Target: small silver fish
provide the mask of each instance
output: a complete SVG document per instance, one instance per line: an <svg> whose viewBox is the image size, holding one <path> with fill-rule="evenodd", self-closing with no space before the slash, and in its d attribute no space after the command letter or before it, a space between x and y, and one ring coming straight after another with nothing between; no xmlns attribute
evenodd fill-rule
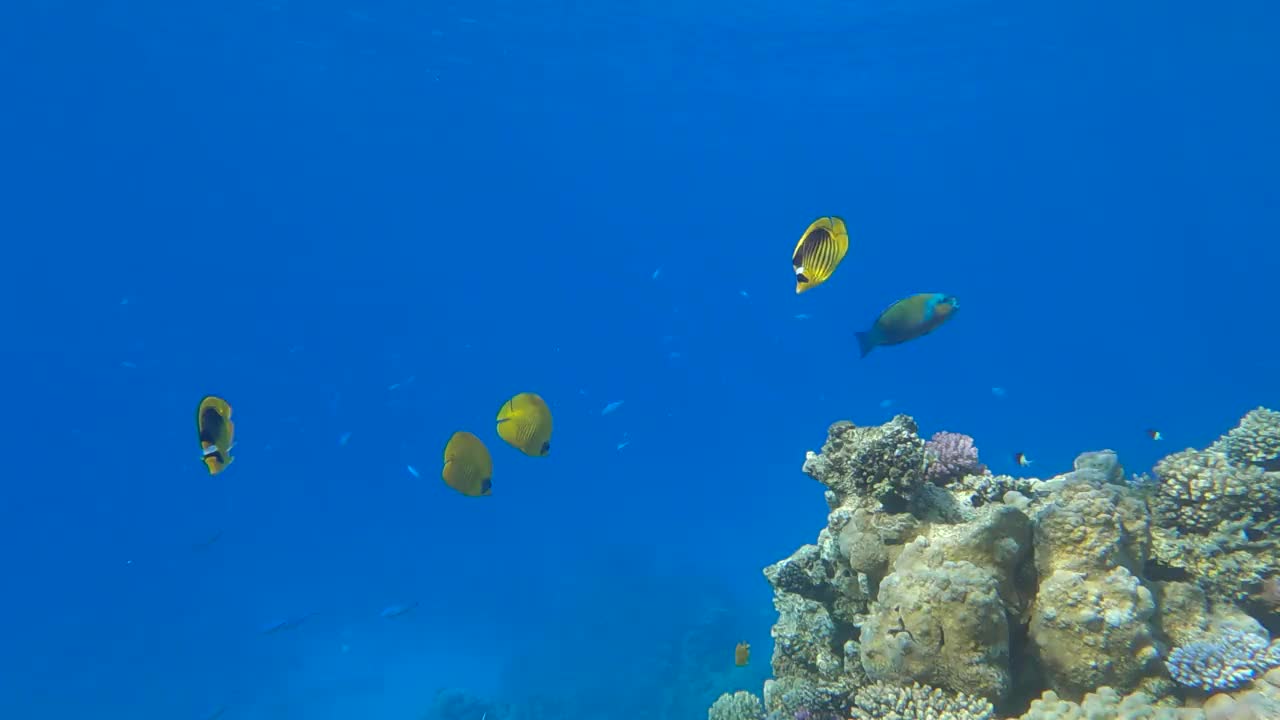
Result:
<svg viewBox="0 0 1280 720"><path fill-rule="evenodd" d="M407 614L419 606L418 600L407 604L394 604L383 609L380 613L380 617L387 619L393 619Z"/></svg>
<svg viewBox="0 0 1280 720"><path fill-rule="evenodd" d="M412 465L406 466L409 473L415 478L419 478L420 476L418 471Z"/></svg>
<svg viewBox="0 0 1280 720"><path fill-rule="evenodd" d="M297 617L285 619L268 625L261 630L261 634L267 635L287 630L295 629L303 624L316 613L310 612Z"/></svg>
<svg viewBox="0 0 1280 720"><path fill-rule="evenodd" d="M602 410L601 413L602 416L610 414L619 409L624 403L624 401L616 401L608 403Z"/></svg>

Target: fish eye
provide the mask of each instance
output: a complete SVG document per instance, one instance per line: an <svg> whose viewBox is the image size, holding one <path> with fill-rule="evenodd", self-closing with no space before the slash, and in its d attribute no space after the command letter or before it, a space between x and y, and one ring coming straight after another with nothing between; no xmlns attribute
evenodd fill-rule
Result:
<svg viewBox="0 0 1280 720"><path fill-rule="evenodd" d="M546 455L549 453L551 447L549 441L548 442L544 442L541 448L541 454Z"/></svg>

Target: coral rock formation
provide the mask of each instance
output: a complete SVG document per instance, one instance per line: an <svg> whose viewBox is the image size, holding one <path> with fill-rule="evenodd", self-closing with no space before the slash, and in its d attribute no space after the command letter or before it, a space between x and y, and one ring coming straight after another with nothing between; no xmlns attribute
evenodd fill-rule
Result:
<svg viewBox="0 0 1280 720"><path fill-rule="evenodd" d="M708 711L708 720L761 720L764 716L762 705L760 699L752 693L745 691L738 691L732 694L726 693L720 696L713 704Z"/></svg>
<svg viewBox="0 0 1280 720"><path fill-rule="evenodd" d="M989 720L994 717L992 705L987 701L960 693L947 693L936 688L914 684L904 687L881 683L874 683L859 690L856 694L852 711L852 720Z"/></svg>
<svg viewBox="0 0 1280 720"><path fill-rule="evenodd" d="M802 470L824 485L829 514L815 541L765 569L779 617L773 628L772 678L765 683L762 709L740 693L718 700L714 720L728 719L731 706L775 720L866 718L961 720L995 718L993 707L1028 720L1127 718L1149 720L1280 720L1280 668L1280 643L1267 644L1280 621L1280 413L1259 408L1207 449L1176 452L1157 463L1153 477L1128 479L1115 452L1108 450L1080 454L1070 472L1043 480L989 475L967 436L941 432L926 444L912 419L902 414L878 427L832 424L820 453L808 452Z"/></svg>

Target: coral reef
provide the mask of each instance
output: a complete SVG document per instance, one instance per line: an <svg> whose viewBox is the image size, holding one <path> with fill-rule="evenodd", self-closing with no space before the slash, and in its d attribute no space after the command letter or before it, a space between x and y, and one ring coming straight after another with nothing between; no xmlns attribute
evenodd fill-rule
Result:
<svg viewBox="0 0 1280 720"><path fill-rule="evenodd" d="M774 591L772 678L765 683L762 709L769 720L845 718L995 718L997 710L1028 720L1126 718L1149 720L1241 720L1280 717L1280 642L1269 644L1267 628L1276 629L1280 604L1280 414L1259 407L1208 449L1179 451L1158 462L1151 476L1129 480L1115 452L1106 449L1078 456L1070 472L1046 479L990 475L979 462L972 437L940 432L925 442L912 418L901 414L879 427L833 423L820 452L807 452L802 471L824 485L828 517L816 540L763 570Z"/></svg>
<svg viewBox="0 0 1280 720"><path fill-rule="evenodd" d="M909 544L894 563L894 570L880 585L878 596L860 630L861 662L868 677L874 680L912 680L999 699L1006 696L1010 687L1009 658L1009 632L1005 606L1000 597L998 580L990 570L965 560L948 560L944 549L931 546L928 538L922 535Z"/></svg>
<svg viewBox="0 0 1280 720"><path fill-rule="evenodd" d="M761 720L764 716L763 709L760 699L755 695L746 691L738 691L732 694L726 693L720 696L713 704L708 711L708 720Z"/></svg>
<svg viewBox="0 0 1280 720"><path fill-rule="evenodd" d="M1126 692L1137 688L1159 656L1155 635L1156 606L1153 594L1140 577L1147 553L1146 539L1149 522L1145 505L1123 486L1095 483L1087 477L1071 477L1035 514L1035 563L1040 581L1029 628L1042 669L1054 690L1070 697L1079 697L1103 684Z"/></svg>
<svg viewBox="0 0 1280 720"><path fill-rule="evenodd" d="M853 720L989 720L994 717L992 706L989 702L960 693L953 694L916 683L907 688L878 682L861 688L856 694L851 712Z"/></svg>
<svg viewBox="0 0 1280 720"><path fill-rule="evenodd" d="M1261 408L1250 412L1240 424L1205 450L1187 449L1164 458L1153 468L1156 481L1146 489L1155 520L1151 531L1153 560L1165 576L1191 579L1205 589L1212 601L1244 604L1253 599L1255 608L1265 605L1266 583L1280 572L1280 470L1269 469L1276 442L1280 442L1280 414Z"/></svg>
<svg viewBox="0 0 1280 720"><path fill-rule="evenodd" d="M1104 687L1085 696L1080 704L1064 700L1051 689L1032 702L1027 712L1020 716L1019 720L1274 720L1280 717L1280 670L1273 670L1243 691L1235 694L1219 694L1208 698L1200 708L1183 708L1159 705L1149 696L1142 692L1122 696L1112 688Z"/></svg>
<svg viewBox="0 0 1280 720"><path fill-rule="evenodd" d="M1270 644L1267 635L1234 628L1222 628L1214 635L1177 647L1169 656L1166 663L1172 679L1183 686L1208 692L1235 689L1251 682L1257 677L1280 664L1280 643Z"/></svg>
<svg viewBox="0 0 1280 720"><path fill-rule="evenodd" d="M1211 451L1221 453L1233 464L1241 466L1252 465L1271 471L1280 470L1280 412L1260 407L1247 413L1236 427L1223 436L1210 447Z"/></svg>
<svg viewBox="0 0 1280 720"><path fill-rule="evenodd" d="M1101 687L1097 692L1086 694L1080 704L1064 700L1051 690L1044 693L1042 697L1033 701L1029 710L1021 716L1021 720L1193 720L1203 720L1203 714L1198 711L1156 707L1149 696L1141 692L1122 696L1111 687Z"/></svg>
<svg viewBox="0 0 1280 720"><path fill-rule="evenodd" d="M876 427L859 427L847 422L839 422L831 426L821 454L808 453L803 468L804 472L823 483L828 489L826 494L828 503L833 510L843 505L850 498L868 496L882 503L897 505L912 495L922 482L925 463L924 441L920 438L914 420L905 415L898 415L886 424Z"/></svg>

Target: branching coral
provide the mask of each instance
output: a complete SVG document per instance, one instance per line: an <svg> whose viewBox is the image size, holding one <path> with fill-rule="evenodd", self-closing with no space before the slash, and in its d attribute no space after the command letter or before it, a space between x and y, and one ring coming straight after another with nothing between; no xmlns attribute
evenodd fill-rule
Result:
<svg viewBox="0 0 1280 720"><path fill-rule="evenodd" d="M710 708L708 712L708 720L760 720L764 715L763 709L760 699L752 693L745 691L738 691L732 694L726 693L721 695Z"/></svg>
<svg viewBox="0 0 1280 720"><path fill-rule="evenodd" d="M925 479L938 485L944 485L960 479L969 474L985 475L987 468L978 460L978 451L971 436L963 434L943 431L934 434L925 445L926 462Z"/></svg>
<svg viewBox="0 0 1280 720"><path fill-rule="evenodd" d="M1171 677L1180 685L1208 692L1229 690L1241 687L1273 667L1280 666L1280 645L1270 645L1266 636L1233 628L1223 628L1215 635L1176 648L1169 656L1166 662Z"/></svg>
<svg viewBox="0 0 1280 720"><path fill-rule="evenodd" d="M1280 470L1280 412L1260 407L1246 414L1237 426L1219 439L1210 449L1224 454L1231 463L1238 465L1252 465L1261 467L1266 470Z"/></svg>
<svg viewBox="0 0 1280 720"><path fill-rule="evenodd" d="M863 687L856 693L852 713L853 720L990 720L995 717L992 705L985 700L969 696L963 693L948 693L939 689L915 683L908 687L900 687L879 682Z"/></svg>

